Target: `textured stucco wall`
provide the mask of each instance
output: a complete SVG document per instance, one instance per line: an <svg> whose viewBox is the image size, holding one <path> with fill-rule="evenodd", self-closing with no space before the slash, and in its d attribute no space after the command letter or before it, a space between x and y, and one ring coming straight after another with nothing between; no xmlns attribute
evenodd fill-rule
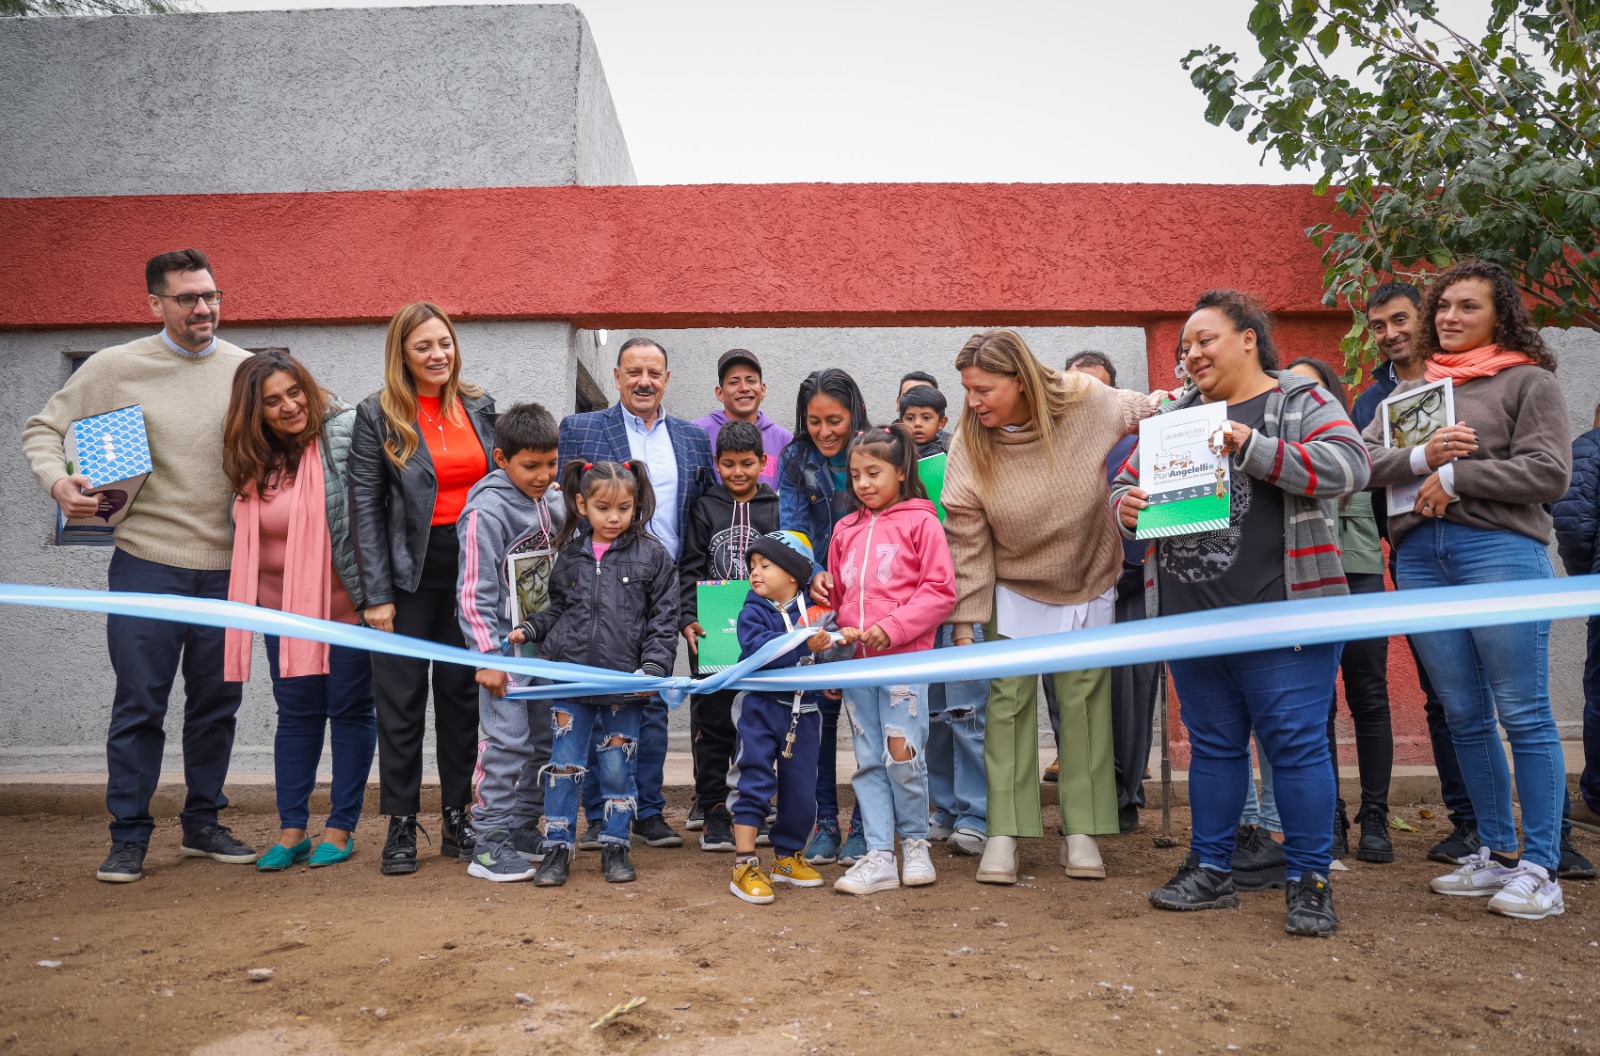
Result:
<svg viewBox="0 0 1600 1056"><path fill-rule="evenodd" d="M0 171L0 197L228 193L634 183L634 175L589 28L578 9L569 5L349 9L83 18L7 19L0 23L0 69L6 69L7 105L0 109L0 145L9 160Z"/></svg>

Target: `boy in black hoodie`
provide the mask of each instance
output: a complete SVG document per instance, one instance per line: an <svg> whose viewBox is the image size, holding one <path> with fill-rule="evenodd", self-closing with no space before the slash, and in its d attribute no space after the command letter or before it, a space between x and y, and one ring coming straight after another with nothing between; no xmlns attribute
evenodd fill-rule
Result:
<svg viewBox="0 0 1600 1056"><path fill-rule="evenodd" d="M715 457L720 480L696 501L686 524L680 556L680 625L697 678L699 640L708 634L698 620L697 585L700 581L748 579L746 552L755 539L779 529L778 494L759 480L765 457L761 432L752 424L731 420L718 432ZM731 815L727 807L729 766L736 747L736 729L732 718L733 690L692 698L690 719L696 790L696 809L705 817L700 842L703 851L734 851Z"/></svg>

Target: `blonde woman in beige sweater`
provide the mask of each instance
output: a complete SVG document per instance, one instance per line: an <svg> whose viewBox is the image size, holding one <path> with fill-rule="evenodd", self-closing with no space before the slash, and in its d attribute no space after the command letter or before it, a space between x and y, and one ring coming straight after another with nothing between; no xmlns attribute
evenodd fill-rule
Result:
<svg viewBox="0 0 1600 1056"><path fill-rule="evenodd" d="M1107 387L1084 373L1055 373L1038 361L1016 330L996 329L973 335L956 358L967 398L949 455L943 497L959 595L951 620L957 646L973 642L972 624L984 623L986 642L1113 623L1115 585L1123 557L1118 532L1106 512L1109 495L1103 463L1112 447L1154 411L1166 393L1144 394ZM1065 838L1060 859L1069 876L1098 879L1106 876L1094 835L1119 832L1108 672L1103 669L1052 675L1061 708L1060 800ZM990 680L985 738L988 797L988 841L978 871L978 882L1009 884L1017 881L1017 837L1043 837L1040 807L1035 679L1019 677Z"/></svg>

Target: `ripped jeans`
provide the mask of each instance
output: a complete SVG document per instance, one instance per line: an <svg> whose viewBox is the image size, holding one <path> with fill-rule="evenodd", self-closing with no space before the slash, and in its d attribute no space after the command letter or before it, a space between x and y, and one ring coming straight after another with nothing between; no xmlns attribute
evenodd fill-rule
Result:
<svg viewBox="0 0 1600 1056"><path fill-rule="evenodd" d="M857 767L852 781L859 815L863 817L865 842L870 851L893 851L896 834L905 839L927 839L929 827L929 799L926 748L929 729L928 684L844 689L844 709L852 730ZM890 740L902 740L911 757L901 761L892 757Z"/></svg>
<svg viewBox="0 0 1600 1056"><path fill-rule="evenodd" d="M643 709L629 697L593 697L576 700L554 700L550 708L553 738L550 762L539 774L545 791L546 842L574 846L579 804L591 743L595 748L597 778L604 803L604 825L600 843L628 845L637 804L636 757Z"/></svg>

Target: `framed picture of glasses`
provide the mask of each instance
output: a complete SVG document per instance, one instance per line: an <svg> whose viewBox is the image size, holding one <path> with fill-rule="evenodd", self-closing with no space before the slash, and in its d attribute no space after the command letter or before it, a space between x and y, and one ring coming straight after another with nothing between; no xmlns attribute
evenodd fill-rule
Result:
<svg viewBox="0 0 1600 1056"><path fill-rule="evenodd" d="M1380 405L1378 415L1383 424L1384 446L1395 449L1410 448L1426 443L1435 431L1455 421L1452 379L1446 378L1392 395ZM1387 487L1387 512L1391 515L1413 512L1423 478L1417 478L1414 484Z"/></svg>

